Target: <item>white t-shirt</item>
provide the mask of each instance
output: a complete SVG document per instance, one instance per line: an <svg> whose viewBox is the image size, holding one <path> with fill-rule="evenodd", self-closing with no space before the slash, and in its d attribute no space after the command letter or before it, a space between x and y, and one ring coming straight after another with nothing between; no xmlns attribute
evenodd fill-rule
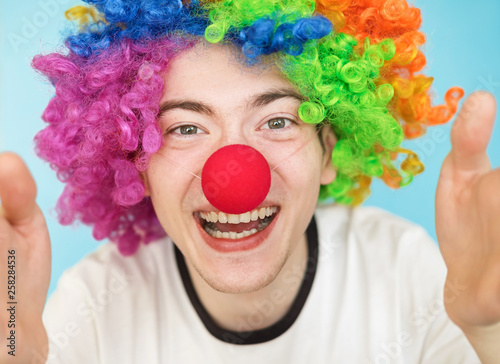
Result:
<svg viewBox="0 0 500 364"><path fill-rule="evenodd" d="M445 267L437 247L422 228L377 208L331 205L319 207L315 213L318 237L316 242L309 241L309 255L317 261L317 269L310 281L311 287L300 291L302 303L294 306L297 312L288 317L288 327L282 323L273 332L245 333L226 333L227 343L211 331L210 324L196 306L193 296L171 241L167 238L140 248L133 257L121 257L114 244L107 243L63 274L56 290L47 303L44 314L44 322L49 336L50 350L48 363L98 363L102 364L155 363L209 364L234 363L242 364L311 363L383 364L394 363L476 364L480 362L462 332L448 319L443 306L443 291ZM463 288L457 283L445 288L444 300L457 298ZM272 308L272 302L262 302L261 315ZM311 252L312 245L320 248L315 259ZM244 344L250 335L256 343ZM263 340L266 334L272 339Z"/></svg>

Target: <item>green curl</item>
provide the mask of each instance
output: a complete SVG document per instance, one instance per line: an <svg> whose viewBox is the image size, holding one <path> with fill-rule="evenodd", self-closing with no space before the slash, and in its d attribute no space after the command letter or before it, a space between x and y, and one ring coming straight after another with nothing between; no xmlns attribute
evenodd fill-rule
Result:
<svg viewBox="0 0 500 364"><path fill-rule="evenodd" d="M321 122L325 119L325 110L324 106L320 103L306 101L301 104L298 110L298 114L301 120L309 124L317 124Z"/></svg>
<svg viewBox="0 0 500 364"><path fill-rule="evenodd" d="M227 31L228 30L224 28L223 24L210 24L205 30L205 37L208 42L213 43L218 43L223 40L225 35Z"/></svg>
<svg viewBox="0 0 500 364"><path fill-rule="evenodd" d="M337 201L351 203L353 199L346 194L357 185L354 181L358 176L379 177L383 174L383 161L379 149L393 151L399 147L404 138L403 129L387 108L394 95L394 90L391 85L380 82L380 68L395 55L395 45L391 39L372 45L369 40L365 41L362 53L355 52L356 39L346 34L336 33L307 44L304 53L295 57L282 54L280 66L283 72L307 99L299 109L299 116L306 122L316 123L325 120L331 125L338 139L332 154L332 161L338 172L336 179L332 184L322 189L322 197L328 195Z"/></svg>

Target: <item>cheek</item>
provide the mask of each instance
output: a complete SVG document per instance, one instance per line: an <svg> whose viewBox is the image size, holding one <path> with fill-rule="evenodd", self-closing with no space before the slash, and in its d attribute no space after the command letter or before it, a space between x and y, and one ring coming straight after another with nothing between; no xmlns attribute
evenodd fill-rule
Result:
<svg viewBox="0 0 500 364"><path fill-rule="evenodd" d="M204 138L199 138L195 141L189 141L189 143L176 143L165 141L166 145L159 151L155 157L163 160L163 166L169 169L170 173L181 174L181 172L187 175L192 175L201 176L201 172L204 164L208 158L216 149L209 137L202 137Z"/></svg>
<svg viewBox="0 0 500 364"><path fill-rule="evenodd" d="M186 233L188 224L190 220L188 215L192 214L191 203L191 196L196 194L191 191L193 182L193 177L183 171L167 173L164 171L169 168L173 169L169 166L161 166L161 168L148 171L148 178L150 190L150 196L157 218L165 231L175 242L185 240Z"/></svg>
<svg viewBox="0 0 500 364"><path fill-rule="evenodd" d="M146 174L148 191L154 206L157 214L164 210L170 209L179 205L180 198L188 185L186 176L189 176L186 172L180 171L166 161L159 161L162 163L151 163Z"/></svg>
<svg viewBox="0 0 500 364"><path fill-rule="evenodd" d="M275 171L277 174L276 182L284 184L283 189L290 192L289 198L295 201L306 201L302 203L309 203L315 206L319 191L321 175L321 161L318 157L317 153L313 153L309 150L303 150L278 167ZM279 188L279 184L275 187Z"/></svg>

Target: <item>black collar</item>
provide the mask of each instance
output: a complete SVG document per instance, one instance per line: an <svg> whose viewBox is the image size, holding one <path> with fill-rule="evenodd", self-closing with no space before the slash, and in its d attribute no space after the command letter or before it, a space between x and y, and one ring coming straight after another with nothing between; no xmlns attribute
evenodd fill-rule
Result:
<svg viewBox="0 0 500 364"><path fill-rule="evenodd" d="M310 292L313 283L317 268L318 260L318 237L316 223L313 215L306 232L308 247L308 257L306 271L305 275L298 293L290 309L284 317L274 324L265 328L253 331L235 331L223 329L215 323L201 302L195 290L183 256L179 249L174 244L176 261L182 280L185 289L192 304L207 330L216 338L225 342L239 345L243 345L263 343L274 339L278 337L289 329L298 317L303 307Z"/></svg>

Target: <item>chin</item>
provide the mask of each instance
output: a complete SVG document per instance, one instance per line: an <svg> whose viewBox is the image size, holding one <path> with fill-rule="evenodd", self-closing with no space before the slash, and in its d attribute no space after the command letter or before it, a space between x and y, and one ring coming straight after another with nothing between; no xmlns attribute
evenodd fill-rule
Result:
<svg viewBox="0 0 500 364"><path fill-rule="evenodd" d="M238 262L233 261L219 264L214 269L207 271L202 271L195 267L194 268L203 280L213 289L219 292L230 294L239 294L256 292L266 287L276 279L286 263L286 256L284 253L282 258L277 259L276 255L272 257L273 261L265 263L261 261L253 262L242 260Z"/></svg>

